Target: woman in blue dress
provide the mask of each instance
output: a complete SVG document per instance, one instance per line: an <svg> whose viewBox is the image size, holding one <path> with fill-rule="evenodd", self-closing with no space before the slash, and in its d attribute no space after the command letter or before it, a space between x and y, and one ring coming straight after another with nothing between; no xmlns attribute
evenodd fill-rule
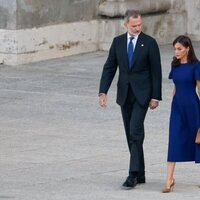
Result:
<svg viewBox="0 0 200 200"><path fill-rule="evenodd" d="M200 163L200 145L195 143L196 134L200 129L200 99L199 101L200 93L200 63L195 54L190 38L186 36L182 35L174 40L173 44L175 51L175 55L172 62L172 66L171 71L169 75L169 79L172 79L174 83L173 100L172 99L171 109L169 131L169 136L167 166L167 175L166 184L162 191L164 193L171 192L175 184L174 173L176 162L184 162L195 161L195 163Z"/></svg>

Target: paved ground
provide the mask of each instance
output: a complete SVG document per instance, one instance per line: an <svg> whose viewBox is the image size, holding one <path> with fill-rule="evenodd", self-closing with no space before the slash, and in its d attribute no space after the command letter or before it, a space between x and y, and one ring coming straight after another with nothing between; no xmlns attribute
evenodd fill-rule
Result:
<svg viewBox="0 0 200 200"><path fill-rule="evenodd" d="M110 91L108 105L106 109L99 108L97 95L100 75L102 70L102 66L106 58L107 52L98 52L87 54L14 67L1 66L0 71L0 191L0 200L12 199L23 200L126 200L131 199L152 200L200 199L200 189L196 186L200 184L200 171L199 166L192 163L181 163L177 165L176 176L176 185L173 193L164 194L160 192L164 184L166 173L166 160L168 133L168 121L173 85L167 78L170 67L170 62L173 55L173 50L170 45L161 46L163 69L163 100L156 111L149 111L145 124L146 128L145 149L147 183L129 191L121 190L120 186L127 176L129 157L119 108L115 103L116 89L115 80ZM197 54L200 58L199 43L195 43Z"/></svg>

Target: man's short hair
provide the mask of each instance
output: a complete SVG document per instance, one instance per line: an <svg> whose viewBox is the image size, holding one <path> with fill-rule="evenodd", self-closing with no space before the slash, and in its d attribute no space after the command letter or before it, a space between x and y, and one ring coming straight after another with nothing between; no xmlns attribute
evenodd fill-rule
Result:
<svg viewBox="0 0 200 200"><path fill-rule="evenodd" d="M137 18L140 16L141 18L141 14L140 11L136 10L127 10L124 17L125 21L128 22L130 18L130 17Z"/></svg>

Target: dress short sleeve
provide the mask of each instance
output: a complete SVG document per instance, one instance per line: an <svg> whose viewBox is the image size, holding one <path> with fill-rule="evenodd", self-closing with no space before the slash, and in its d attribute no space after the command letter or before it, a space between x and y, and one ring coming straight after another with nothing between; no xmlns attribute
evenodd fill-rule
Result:
<svg viewBox="0 0 200 200"><path fill-rule="evenodd" d="M172 68L169 74L168 79L173 79L173 70Z"/></svg>
<svg viewBox="0 0 200 200"><path fill-rule="evenodd" d="M198 63L197 65L196 63L195 70L195 80L200 80L200 63Z"/></svg>

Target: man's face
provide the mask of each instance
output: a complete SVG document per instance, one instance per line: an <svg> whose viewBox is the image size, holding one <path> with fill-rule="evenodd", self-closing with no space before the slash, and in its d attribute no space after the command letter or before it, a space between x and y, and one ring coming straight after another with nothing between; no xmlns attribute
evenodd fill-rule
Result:
<svg viewBox="0 0 200 200"><path fill-rule="evenodd" d="M130 17L128 22L125 23L125 27L127 28L128 33L132 36L138 35L141 31L142 27L142 23L141 16L139 16L136 18Z"/></svg>

